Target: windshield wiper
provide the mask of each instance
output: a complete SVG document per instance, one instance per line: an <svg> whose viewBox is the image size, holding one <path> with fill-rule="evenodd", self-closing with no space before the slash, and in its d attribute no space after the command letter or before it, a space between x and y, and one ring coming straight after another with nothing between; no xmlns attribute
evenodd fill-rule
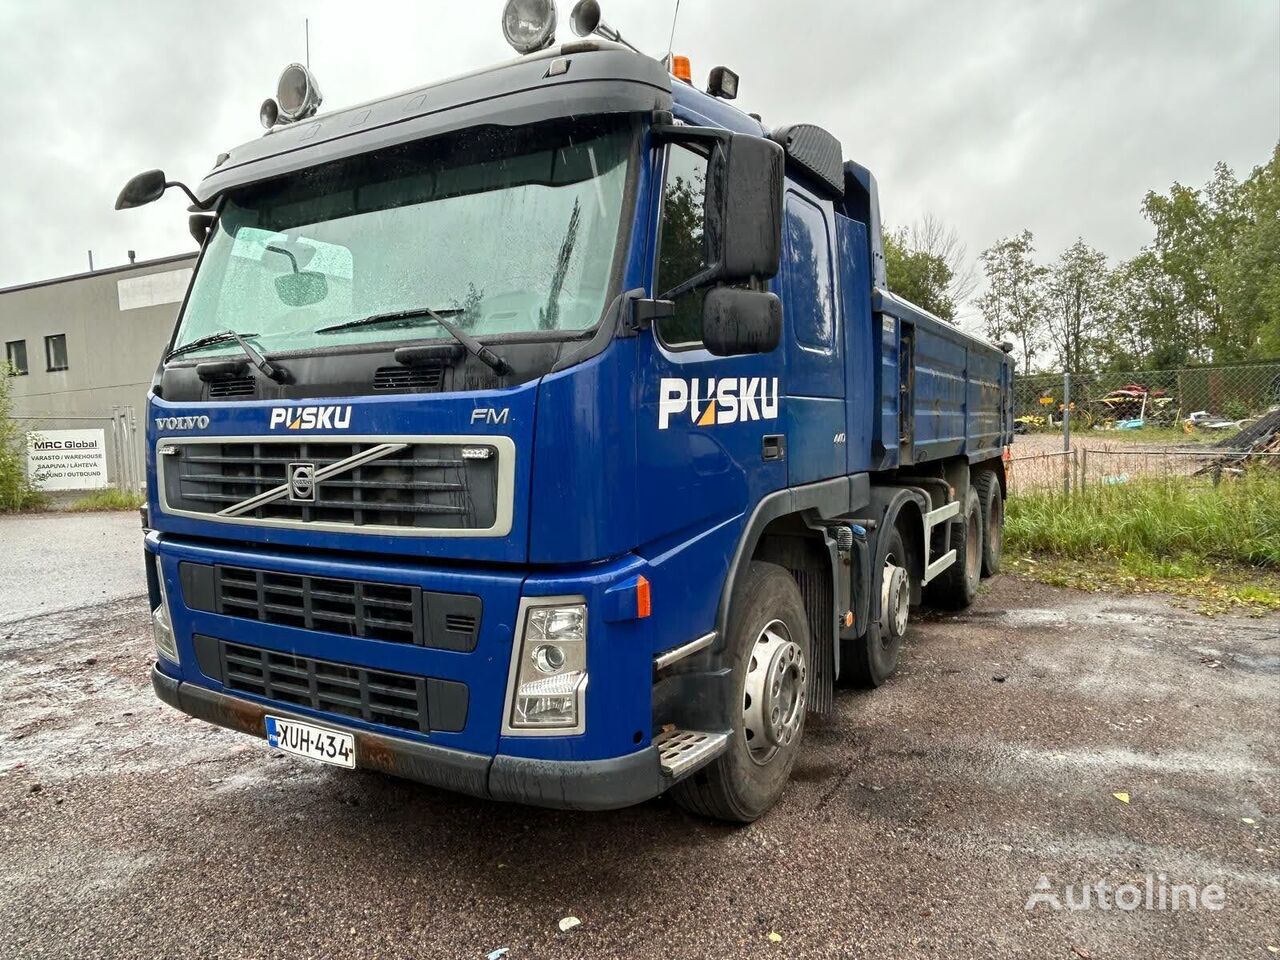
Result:
<svg viewBox="0 0 1280 960"><path fill-rule="evenodd" d="M465 311L456 307L438 311L425 307L379 314L316 329L315 333L322 335L368 326L400 326L407 327L433 323L444 329L470 353L500 376L512 372L509 364L487 347L449 321L444 317L459 315Z"/></svg>
<svg viewBox="0 0 1280 960"><path fill-rule="evenodd" d="M239 345L249 359L262 374L275 382L284 383L289 379L286 371L270 362L248 342L248 338L257 337L256 333L242 334L232 330L226 330L202 337L174 349L164 358L166 362L192 351L221 343L234 341Z"/></svg>

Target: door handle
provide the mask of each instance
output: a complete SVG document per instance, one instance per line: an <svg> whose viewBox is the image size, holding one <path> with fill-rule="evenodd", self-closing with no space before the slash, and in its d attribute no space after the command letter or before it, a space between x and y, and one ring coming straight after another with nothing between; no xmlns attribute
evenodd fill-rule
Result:
<svg viewBox="0 0 1280 960"><path fill-rule="evenodd" d="M762 442L762 460L767 461L777 461L785 459L786 451L786 440L785 435L764 435Z"/></svg>

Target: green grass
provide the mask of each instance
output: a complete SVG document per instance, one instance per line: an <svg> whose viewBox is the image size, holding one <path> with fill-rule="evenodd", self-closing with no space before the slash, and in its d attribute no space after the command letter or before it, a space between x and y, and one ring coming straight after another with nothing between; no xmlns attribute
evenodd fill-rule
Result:
<svg viewBox="0 0 1280 960"><path fill-rule="evenodd" d="M1200 430L1184 431L1181 426L1149 426L1138 429L1130 430L1105 429L1072 430L1073 441L1088 446L1094 446L1100 443L1142 443L1164 445L1210 445L1238 432L1239 428L1216 431Z"/></svg>
<svg viewBox="0 0 1280 960"><path fill-rule="evenodd" d="M1259 471L1238 479L1228 479L1217 487L1190 478L1139 480L1125 485L1088 487L1067 497L1053 491L1012 496L1007 504L1006 543L1014 568L1051 583L1091 589L1158 589L1197 598L1209 607L1239 605L1251 608L1280 609L1280 474Z"/></svg>
<svg viewBox="0 0 1280 960"><path fill-rule="evenodd" d="M1055 491L1020 494L1008 501L1006 536L1010 549L1081 559L1102 555L1118 559L1130 554L1159 560L1187 556L1254 566L1280 568L1280 476L1260 472L1212 486L1200 479L1137 480L1123 485L1092 485L1067 497Z"/></svg>
<svg viewBox="0 0 1280 960"><path fill-rule="evenodd" d="M142 494L130 491L124 491L114 488L108 488L90 493L70 504L66 509L76 512L111 511L137 511L145 502L145 498Z"/></svg>

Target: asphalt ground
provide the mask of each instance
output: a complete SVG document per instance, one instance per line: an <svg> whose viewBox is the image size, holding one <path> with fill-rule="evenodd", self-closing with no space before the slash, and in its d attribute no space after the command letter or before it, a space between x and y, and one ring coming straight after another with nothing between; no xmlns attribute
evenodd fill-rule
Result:
<svg viewBox="0 0 1280 960"><path fill-rule="evenodd" d="M143 593L141 522L137 512L107 513L49 513L0 516L0 624L25 617L71 609Z"/></svg>
<svg viewBox="0 0 1280 960"><path fill-rule="evenodd" d="M692 818L663 798L625 811L586 815L484 802L369 773L341 771L273 753L260 741L189 720L155 700L149 687L150 638L133 531L119 571L64 564L55 592L79 598L112 577L134 585L134 597L0 622L0 957L483 957L505 947L509 958L600 957L1273 957L1280 948L1280 619L1204 618L1155 598L1116 598L1059 590L1005 576L989 582L969 613L916 622L901 672L878 692L842 692L831 716L811 719L792 784L775 810L751 827L729 827ZM1066 909L1067 887L1146 882L1222 887L1222 910L1170 910ZM1041 877L1065 907L1026 906ZM0 575L7 609L23 609L9 593L22 578L10 568ZM562 933L557 922L570 915L582 924Z"/></svg>

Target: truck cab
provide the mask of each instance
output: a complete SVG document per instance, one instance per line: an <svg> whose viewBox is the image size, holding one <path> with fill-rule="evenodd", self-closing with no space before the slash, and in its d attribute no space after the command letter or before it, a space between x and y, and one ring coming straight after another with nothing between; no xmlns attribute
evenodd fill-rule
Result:
<svg viewBox="0 0 1280 960"><path fill-rule="evenodd" d="M177 709L324 762L369 768L480 796L582 810L627 806L671 789L688 808L729 820L754 820L781 794L810 712L829 710L839 678L877 685L893 673L910 609L935 594L943 606L968 603L997 536L1004 481L999 458L1012 430L1007 357L892 296L885 283L875 181L825 130L804 124L771 129L653 59L597 34L367 104L273 124L266 135L224 154L189 193L200 261L148 396L146 562L157 640L155 693ZM126 185L117 206L148 202L175 185L153 170Z"/></svg>

